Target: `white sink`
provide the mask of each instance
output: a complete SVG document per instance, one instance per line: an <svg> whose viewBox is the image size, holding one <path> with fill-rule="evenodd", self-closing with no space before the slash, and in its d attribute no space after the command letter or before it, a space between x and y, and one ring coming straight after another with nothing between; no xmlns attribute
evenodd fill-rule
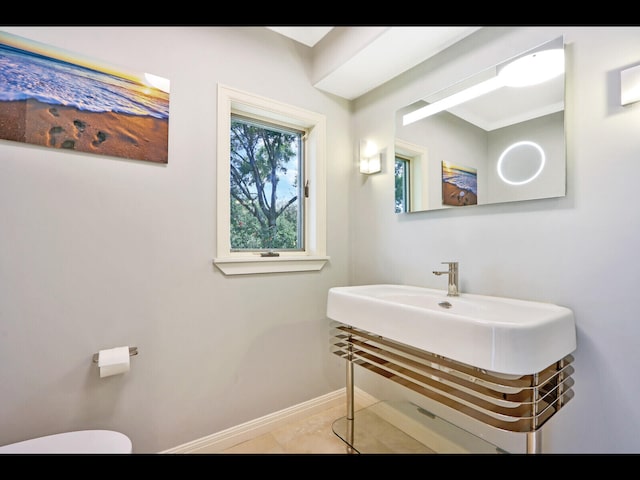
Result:
<svg viewBox="0 0 640 480"><path fill-rule="evenodd" d="M464 293L448 298L446 291L413 286L380 284L331 288L328 293L327 314L328 318L416 348L492 372L513 375L523 375L537 373L576 350L576 335L574 315L570 309L554 304Z"/></svg>

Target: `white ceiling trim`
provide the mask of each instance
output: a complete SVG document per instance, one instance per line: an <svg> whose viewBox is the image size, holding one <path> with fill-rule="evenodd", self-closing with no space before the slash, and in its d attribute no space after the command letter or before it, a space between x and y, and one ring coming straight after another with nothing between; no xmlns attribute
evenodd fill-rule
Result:
<svg viewBox="0 0 640 480"><path fill-rule="evenodd" d="M392 27L375 38L368 44L364 46L350 58L329 74L313 85L318 89L352 100L362 95L415 66L479 29L481 27Z"/></svg>
<svg viewBox="0 0 640 480"><path fill-rule="evenodd" d="M315 87L323 91L351 100L364 94L424 61L479 29L480 27L465 27L433 26L411 27L388 27L381 35L370 36L366 43L343 49L355 52L315 83ZM334 27L266 27L304 44L312 47L331 31ZM345 40L354 37L344 36Z"/></svg>

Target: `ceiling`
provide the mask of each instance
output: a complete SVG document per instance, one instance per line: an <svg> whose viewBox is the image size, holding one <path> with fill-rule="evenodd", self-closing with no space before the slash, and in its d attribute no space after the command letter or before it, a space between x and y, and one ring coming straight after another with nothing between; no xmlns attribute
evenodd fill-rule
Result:
<svg viewBox="0 0 640 480"><path fill-rule="evenodd" d="M320 72L313 86L324 91L351 100L360 96L424 61L472 33L481 27L458 26L386 27L338 27L324 26L290 26L286 27L266 27L315 50L328 49L341 59L325 72ZM321 40L332 35L330 46L322 45Z"/></svg>
<svg viewBox="0 0 640 480"><path fill-rule="evenodd" d="M433 26L411 27L342 27L320 26L291 26L287 27L266 27L313 49L313 63L321 56L326 63L329 57L333 62L329 68L319 74L313 84L317 89L351 100L355 99L417 65L478 30L480 27L455 27ZM563 109L564 79L560 77L546 85L530 87L525 96L516 89L501 89L449 110L453 114L488 131ZM455 93L446 88L435 95ZM424 98L430 103L439 98ZM493 69L478 73L480 77ZM469 78L475 83L479 79Z"/></svg>
<svg viewBox="0 0 640 480"><path fill-rule="evenodd" d="M335 27L327 26L316 27L310 26L290 26L288 27L266 27L268 28L290 38L306 45L312 47L332 30Z"/></svg>

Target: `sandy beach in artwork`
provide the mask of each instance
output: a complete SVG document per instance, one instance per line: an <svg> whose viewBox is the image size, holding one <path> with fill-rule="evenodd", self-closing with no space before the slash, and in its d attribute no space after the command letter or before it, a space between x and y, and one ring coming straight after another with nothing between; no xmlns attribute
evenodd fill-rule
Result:
<svg viewBox="0 0 640 480"><path fill-rule="evenodd" d="M140 116L109 112L86 112L75 108L49 104L30 99L25 101L0 101L0 138L9 140L55 148L161 163L168 163L168 119L160 119L148 116Z"/></svg>
<svg viewBox="0 0 640 480"><path fill-rule="evenodd" d="M462 189L448 182L442 182L443 200L443 204L446 205L452 206L477 205L477 195L468 190Z"/></svg>

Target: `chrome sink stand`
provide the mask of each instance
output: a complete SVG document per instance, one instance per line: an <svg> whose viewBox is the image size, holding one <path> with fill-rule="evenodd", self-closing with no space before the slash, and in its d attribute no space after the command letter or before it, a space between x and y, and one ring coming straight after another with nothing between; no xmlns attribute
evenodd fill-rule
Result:
<svg viewBox="0 0 640 480"><path fill-rule="evenodd" d="M346 359L347 444L353 446L354 400L354 365L358 365L446 406L480 421L489 426L512 432L526 433L526 453L541 453L542 448L541 427L573 398L573 357L568 355L538 372L519 376L491 372L459 362L382 337L378 335L337 322L332 322L332 353Z"/></svg>

